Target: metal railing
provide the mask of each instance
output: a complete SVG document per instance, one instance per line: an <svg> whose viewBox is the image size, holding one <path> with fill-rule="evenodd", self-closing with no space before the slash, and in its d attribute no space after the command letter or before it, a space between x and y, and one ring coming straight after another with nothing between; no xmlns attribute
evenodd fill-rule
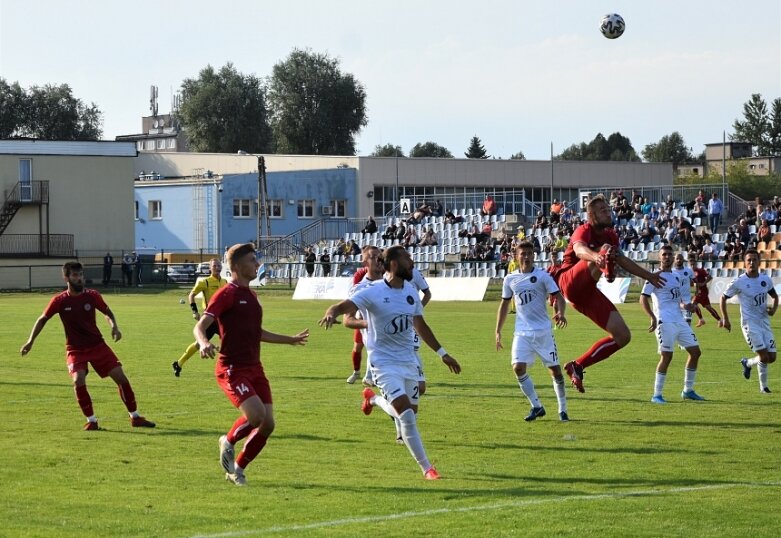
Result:
<svg viewBox="0 0 781 538"><path fill-rule="evenodd" d="M13 257L26 256L35 257L42 256L65 257L71 257L75 255L74 244L74 236L70 234L2 234L0 237L0 257Z"/></svg>
<svg viewBox="0 0 781 538"><path fill-rule="evenodd" d="M49 181L33 181L28 184L17 182L11 191L6 193L5 200L6 203L28 204L49 204Z"/></svg>

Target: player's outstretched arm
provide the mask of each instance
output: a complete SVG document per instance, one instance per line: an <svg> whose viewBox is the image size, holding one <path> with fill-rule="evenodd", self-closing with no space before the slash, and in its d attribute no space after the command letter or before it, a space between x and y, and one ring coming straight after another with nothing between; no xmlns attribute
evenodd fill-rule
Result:
<svg viewBox="0 0 781 538"><path fill-rule="evenodd" d="M500 303L497 313L495 336L495 345L497 351L503 349L501 332L507 317L508 312L511 299L504 299L504 297Z"/></svg>
<svg viewBox="0 0 781 538"><path fill-rule="evenodd" d="M413 323L415 330L422 340L433 350L440 356L443 362L449 369L452 373L459 374L461 371L461 367L457 360L448 354L439 342L422 316L414 316Z"/></svg>
<svg viewBox="0 0 781 538"><path fill-rule="evenodd" d="M44 316L40 316L36 321L31 331L28 341L24 344L20 350L20 354L24 356L31 350L34 342L38 335L46 324L49 319Z"/></svg>
<svg viewBox="0 0 781 538"><path fill-rule="evenodd" d="M633 275L641 278L649 282L658 288L664 285L667 281L658 273L653 273L645 269L633 261L629 257L622 255L618 255L616 258L616 263L626 271Z"/></svg>
<svg viewBox="0 0 781 538"><path fill-rule="evenodd" d="M325 327L325 329L329 329L333 324L338 323L337 318L342 315L346 314L350 314L354 316L357 311L357 307L353 302L348 299L329 307L326 311L323 317L319 320L318 324Z"/></svg>
<svg viewBox="0 0 781 538"><path fill-rule="evenodd" d="M309 330L305 329L297 334L291 336L274 333L264 330L262 330L261 337L261 342L280 344L297 345L304 345L307 343L309 335Z"/></svg>

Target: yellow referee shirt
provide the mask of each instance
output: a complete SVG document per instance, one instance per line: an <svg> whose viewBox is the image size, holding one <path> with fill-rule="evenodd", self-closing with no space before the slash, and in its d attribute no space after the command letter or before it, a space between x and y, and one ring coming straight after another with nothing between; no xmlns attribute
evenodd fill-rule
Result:
<svg viewBox="0 0 781 538"><path fill-rule="evenodd" d="M211 298L217 290L227 284L227 280L220 277L216 278L210 275L207 277L198 278L191 292L195 296L200 293L202 296L202 311L205 311Z"/></svg>

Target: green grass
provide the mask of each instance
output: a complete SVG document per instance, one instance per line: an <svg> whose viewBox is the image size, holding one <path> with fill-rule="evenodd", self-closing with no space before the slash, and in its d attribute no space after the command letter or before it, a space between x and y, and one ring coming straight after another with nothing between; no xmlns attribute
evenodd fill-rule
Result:
<svg viewBox="0 0 781 538"><path fill-rule="evenodd" d="M170 364L192 339L189 307L178 303L187 291L105 295L125 335L114 347L135 389L141 412L159 424L155 430L132 430L113 383L90 374L88 384L103 431L85 433L64 363L63 332L58 318L50 321L28 357L17 355L33 323L49 300L50 294L1 294L0 340L8 353L0 365L0 415L5 423L0 443L0 536L229 536L286 535L321 536L776 536L781 522L774 501L780 493L781 365L770 367L771 396L759 394L756 380L744 381L737 360L748 351L740 333L718 330L713 320L697 332L703 351L696 387L708 402L680 402L684 357L676 352L666 385L667 406L650 405L657 354L647 320L635 303L620 307L635 336L629 347L588 371L585 395L568 389L571 423L559 423L550 378L539 362L530 370L549 415L531 424L521 420L528 410L509 366L509 351L495 352L493 333L497 303L430 303L426 318L443 344L463 364L462 376L451 375L430 349L423 352L430 391L422 400L419 424L427 451L444 478L438 482L425 482L407 450L395 443L392 422L378 409L368 418L359 411L361 387L343 382L350 372L351 333L338 326L328 332L316 326L327 302L293 301L285 294L263 295L265 328L289 334L308 327L313 333L306 348L263 345L263 359L274 393L277 428L264 451L247 470L248 488L238 488L224 481L217 457L217 441L238 415L213 381L212 362L193 357L178 380L172 376ZM555 332L561 356L569 361L602 334L586 319L569 309L570 327ZM505 347L511 348L512 319L505 328Z"/></svg>

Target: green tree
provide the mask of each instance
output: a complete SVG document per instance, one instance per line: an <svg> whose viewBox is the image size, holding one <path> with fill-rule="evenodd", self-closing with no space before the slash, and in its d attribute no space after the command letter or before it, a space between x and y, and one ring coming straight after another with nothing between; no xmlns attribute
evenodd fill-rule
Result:
<svg viewBox="0 0 781 538"><path fill-rule="evenodd" d="M102 135L102 114L94 103L87 105L73 96L71 88L67 84L34 86L25 91L17 82L9 85L4 79L0 79L0 137L27 137L45 140L98 140Z"/></svg>
<svg viewBox="0 0 781 538"><path fill-rule="evenodd" d="M369 156L376 157L405 157L401 146L395 146L389 143L381 146L379 145L375 146L375 151Z"/></svg>
<svg viewBox="0 0 781 538"><path fill-rule="evenodd" d="M629 139L617 132L610 135L607 139L599 132L592 141L588 143L583 142L579 144L574 144L567 148L555 158L561 160L578 160L585 161L589 160L604 161L640 161Z"/></svg>
<svg viewBox="0 0 781 538"><path fill-rule="evenodd" d="M511 155L510 159L513 160L526 160L526 158L523 152L522 151L518 151L518 152L512 155Z"/></svg>
<svg viewBox="0 0 781 538"><path fill-rule="evenodd" d="M765 200L771 199L778 194L778 185L781 180L781 175L777 172L765 176L754 174L749 170L747 161L742 159L727 161L726 179L730 192L745 200L752 200L757 196ZM721 169L712 166L704 179L696 178L696 183L720 183L722 179Z"/></svg>
<svg viewBox="0 0 781 538"><path fill-rule="evenodd" d="M209 65L200 71L198 78L184 80L181 87L182 101L177 117L188 137L191 149L198 152L234 153L241 149L251 153L266 153L272 150L271 130L268 123L268 115L264 89L259 79L252 75L243 75L229 62L217 72Z"/></svg>
<svg viewBox="0 0 781 538"><path fill-rule="evenodd" d="M488 159L489 157L479 137L477 136L473 136L470 141L470 144L465 156L470 159Z"/></svg>
<svg viewBox="0 0 781 538"><path fill-rule="evenodd" d="M308 50L294 49L285 61L275 64L269 86L269 101L272 112L271 121L277 152L311 155L355 155L355 135L367 124L366 95L363 85L351 74L343 74L339 67L339 61L324 54L318 54Z"/></svg>
<svg viewBox="0 0 781 538"><path fill-rule="evenodd" d="M10 85L0 76L0 139L10 138L19 132L25 122L25 92L16 81Z"/></svg>
<svg viewBox="0 0 781 538"><path fill-rule="evenodd" d="M409 157L422 157L445 158L453 158L452 154L448 149L433 142L429 141L425 143L418 143L410 150Z"/></svg>
<svg viewBox="0 0 781 538"><path fill-rule="evenodd" d="M771 126L769 113L765 102L761 94L751 94L751 99L743 104L743 112L744 120L742 121L736 119L733 124L734 133L730 134L730 140L745 142L751 143L754 148L755 155L769 155L769 134Z"/></svg>
<svg viewBox="0 0 781 538"><path fill-rule="evenodd" d="M670 162L677 165L694 160L693 156L690 149L681 135L676 130L672 133L664 136L657 142L646 145L642 152L643 158L648 162Z"/></svg>
<svg viewBox="0 0 781 538"><path fill-rule="evenodd" d="M772 104L772 107L770 121L770 129L768 134L769 148L769 154L773 156L781 156L781 98L775 98Z"/></svg>

